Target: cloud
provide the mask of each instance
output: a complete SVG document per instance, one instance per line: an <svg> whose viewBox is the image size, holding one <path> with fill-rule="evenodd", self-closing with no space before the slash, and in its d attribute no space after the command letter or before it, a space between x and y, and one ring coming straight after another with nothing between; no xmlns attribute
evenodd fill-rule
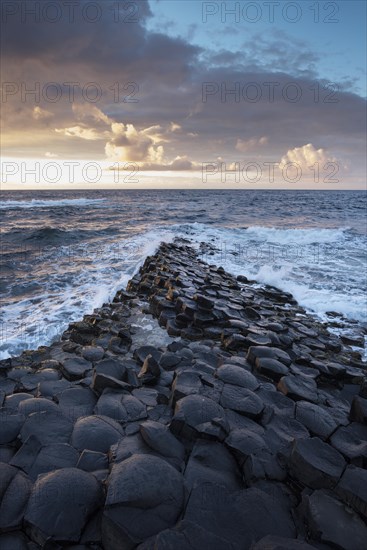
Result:
<svg viewBox="0 0 367 550"><path fill-rule="evenodd" d="M268 137L264 136L260 138L252 138L248 140L244 140L238 139L235 148L239 151L245 153L256 148L257 147L265 145L268 143Z"/></svg>
<svg viewBox="0 0 367 550"><path fill-rule="evenodd" d="M286 164L291 163L297 164L302 170L306 170L313 166L317 163L322 167L329 162L337 163L337 159L326 152L324 148L316 149L310 142L308 144L288 150L288 151L281 159L278 167L282 169Z"/></svg>
<svg viewBox="0 0 367 550"><path fill-rule="evenodd" d="M45 155L45 157L50 158L57 158L59 155L55 153L50 152L46 152Z"/></svg>
<svg viewBox="0 0 367 550"><path fill-rule="evenodd" d="M46 120L52 118L53 118L54 114L51 112L38 106L34 107L32 115L35 120Z"/></svg>
<svg viewBox="0 0 367 550"><path fill-rule="evenodd" d="M109 134L105 132L100 133L96 129L87 127L87 126L76 125L75 127L61 128L62 129L56 128L55 131L57 133L61 133L68 137L74 137L89 141L104 140Z"/></svg>

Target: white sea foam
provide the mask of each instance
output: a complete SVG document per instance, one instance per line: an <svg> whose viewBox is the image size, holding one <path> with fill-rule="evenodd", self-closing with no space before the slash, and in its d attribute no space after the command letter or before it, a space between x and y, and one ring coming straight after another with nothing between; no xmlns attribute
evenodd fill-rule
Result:
<svg viewBox="0 0 367 550"><path fill-rule="evenodd" d="M70 206L81 207L92 206L97 207L100 205L102 206L106 199L88 199L84 198L82 199L71 199L49 200L44 200L32 199L27 201L9 200L0 202L0 209L6 210L7 209L29 209L51 207L53 208L58 207L65 207Z"/></svg>

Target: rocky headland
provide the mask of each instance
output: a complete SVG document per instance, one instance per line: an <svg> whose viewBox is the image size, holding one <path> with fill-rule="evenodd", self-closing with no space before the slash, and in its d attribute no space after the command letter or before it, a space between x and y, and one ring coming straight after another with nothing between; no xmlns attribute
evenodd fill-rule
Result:
<svg viewBox="0 0 367 550"><path fill-rule="evenodd" d="M233 277L220 267L206 264L188 244L182 241L161 245L156 254L147 258L140 271L114 299L70 326L57 343L0 362L0 550L72 549L141 550L298 550L335 548L345 550L367 549L367 399L366 366L352 349L306 313L289 294L272 287L258 287L244 277Z"/></svg>

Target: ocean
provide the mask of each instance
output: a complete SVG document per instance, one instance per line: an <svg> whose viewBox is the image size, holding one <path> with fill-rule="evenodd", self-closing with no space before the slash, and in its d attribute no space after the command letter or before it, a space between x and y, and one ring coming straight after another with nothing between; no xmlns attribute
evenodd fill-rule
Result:
<svg viewBox="0 0 367 550"><path fill-rule="evenodd" d="M117 290L123 287L139 268L147 255L153 253L161 241L171 241L178 236L190 240L205 261L223 267L232 274L245 276L261 285L269 284L291 293L308 312L327 323L330 331L340 334L365 335L367 324L367 212L366 193L358 191L243 190L85 190L79 191L30 191L2 192L1 215L1 295L0 358L7 358L52 342L59 337L69 324L112 298Z"/></svg>

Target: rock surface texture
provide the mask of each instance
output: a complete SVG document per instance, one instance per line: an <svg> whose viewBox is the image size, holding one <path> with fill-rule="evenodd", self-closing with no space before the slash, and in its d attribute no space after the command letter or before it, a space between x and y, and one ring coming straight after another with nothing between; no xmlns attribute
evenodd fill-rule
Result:
<svg viewBox="0 0 367 550"><path fill-rule="evenodd" d="M234 278L221 267L205 264L193 248L183 241L161 245L156 254L147 258L139 273L109 302L70 326L56 343L0 362L0 549L151 550L286 550L328 549L363 550L367 549L367 486L366 365L352 348L328 332L326 326L307 315L290 294L270 286L260 287L242 277Z"/></svg>

